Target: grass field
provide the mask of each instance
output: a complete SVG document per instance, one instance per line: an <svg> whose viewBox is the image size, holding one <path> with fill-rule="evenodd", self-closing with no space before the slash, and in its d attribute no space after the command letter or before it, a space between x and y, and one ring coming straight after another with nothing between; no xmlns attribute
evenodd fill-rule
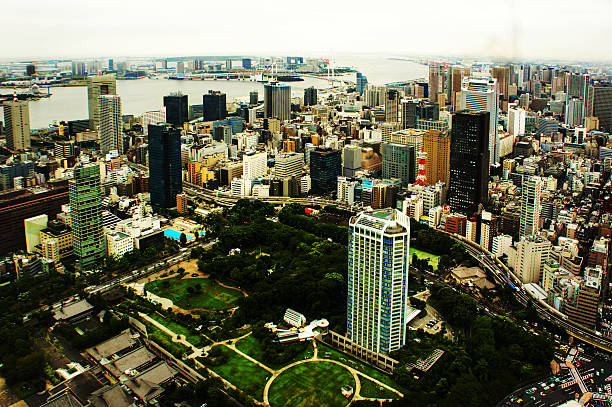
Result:
<svg viewBox="0 0 612 407"><path fill-rule="evenodd" d="M341 366L327 362L306 362L286 370L272 382L268 398L272 407L293 407L297 406L306 407L312 406L340 407L346 406L351 401L341 394L341 386L348 385L355 388L355 382L350 372Z"/></svg>
<svg viewBox="0 0 612 407"><path fill-rule="evenodd" d="M180 324L169 319L167 319L155 313L152 313L148 316L163 325L175 333L179 335L184 335L186 340L196 347L203 347L211 343L209 341L196 332Z"/></svg>
<svg viewBox="0 0 612 407"><path fill-rule="evenodd" d="M141 321L145 324L147 328L147 332L149 339L153 340L159 345L169 352L178 357L182 356L183 353L190 353L193 351L180 343L173 342L171 336L154 325L147 321L143 320Z"/></svg>
<svg viewBox="0 0 612 407"><path fill-rule="evenodd" d="M412 257L415 253L419 259L427 259L429 263L436 271L438 267L439 257L439 256L422 251L411 247L409 251L410 251L410 261L412 261Z"/></svg>
<svg viewBox="0 0 612 407"><path fill-rule="evenodd" d="M173 301L174 305L184 309L203 309L215 311L225 310L233 307L238 299L243 296L239 290L223 287L218 284L213 280L206 278L196 278L184 279L170 278L172 279L158 280L146 284L145 289L150 292ZM189 295L188 286L194 289L193 293ZM199 291L194 288L199 284L201 288Z"/></svg>
<svg viewBox="0 0 612 407"><path fill-rule="evenodd" d="M236 348L244 353L261 362L273 369L279 369L289 363L278 365L263 362L263 351L260 342L256 338L250 335L236 342ZM296 356L290 363L294 361L302 360L313 356L314 350L312 344L309 344L308 348L303 352Z"/></svg>
<svg viewBox="0 0 612 407"><path fill-rule="evenodd" d="M209 367L213 371L246 393L254 397L259 401L263 401L263 390L267 381L272 375L272 374L223 345L219 345L218 347L227 358L226 362L219 366Z"/></svg>
<svg viewBox="0 0 612 407"><path fill-rule="evenodd" d="M393 399L400 398L397 394L367 379L360 375L359 376L361 387L360 395L364 397L371 398Z"/></svg>
<svg viewBox="0 0 612 407"><path fill-rule="evenodd" d="M362 373L374 378L396 389L400 390L391 377L383 372L356 359L350 356L336 350L320 342L317 342L318 350L318 357L321 359L330 359L338 361L357 370Z"/></svg>

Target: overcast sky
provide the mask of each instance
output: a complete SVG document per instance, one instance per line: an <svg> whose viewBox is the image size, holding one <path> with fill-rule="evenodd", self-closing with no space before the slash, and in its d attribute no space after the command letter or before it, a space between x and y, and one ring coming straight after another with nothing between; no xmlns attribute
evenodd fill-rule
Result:
<svg viewBox="0 0 612 407"><path fill-rule="evenodd" d="M105 57L117 56L248 55L279 54L327 56L342 53L376 53L398 55L451 55L477 58L485 56L532 59L612 60L612 0L378 0L374 1L352 0L176 0L172 1L144 0L107 0L98 2L78 0L4 0L2 8L0 59Z"/></svg>

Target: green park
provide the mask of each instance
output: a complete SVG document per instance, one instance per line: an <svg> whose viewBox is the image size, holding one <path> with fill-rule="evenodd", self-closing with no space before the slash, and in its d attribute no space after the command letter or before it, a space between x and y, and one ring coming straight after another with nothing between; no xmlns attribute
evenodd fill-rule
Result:
<svg viewBox="0 0 612 407"><path fill-rule="evenodd" d="M413 255L416 255L419 259L423 260L427 260L429 264L433 267L434 271L438 269L438 265L440 257L440 256L435 255L421 250L410 247L410 260L412 263L412 259Z"/></svg>

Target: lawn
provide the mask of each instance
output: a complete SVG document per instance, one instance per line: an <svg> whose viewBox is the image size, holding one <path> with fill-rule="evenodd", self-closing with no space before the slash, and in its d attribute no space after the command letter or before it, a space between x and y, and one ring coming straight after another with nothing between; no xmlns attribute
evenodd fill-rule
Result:
<svg viewBox="0 0 612 407"><path fill-rule="evenodd" d="M439 256L410 247L409 251L410 259L411 262L413 254L416 254L419 259L427 259L429 263L435 269L433 270L437 270L439 261Z"/></svg>
<svg viewBox="0 0 612 407"><path fill-rule="evenodd" d="M359 376L361 386L360 395L363 397L370 398L393 399L399 398L399 395L371 381L360 375Z"/></svg>
<svg viewBox="0 0 612 407"><path fill-rule="evenodd" d="M263 352L261 344L252 334L239 340L236 344L237 349L273 369L279 369L292 362L312 357L314 353L313 344L309 344L308 348L303 352L294 357L289 363L285 363L281 365L277 365L273 363L267 363L263 361Z"/></svg>
<svg viewBox="0 0 612 407"><path fill-rule="evenodd" d="M330 359L339 361L359 371L360 372L369 376L396 389L401 390L389 375L371 366L337 350L321 342L317 342L319 359Z"/></svg>
<svg viewBox="0 0 612 407"><path fill-rule="evenodd" d="M213 371L246 393L261 401L263 400L263 391L266 383L272 374L227 347L223 345L218 345L218 347L227 358L227 361L221 365L212 367L207 366ZM206 364L202 359L198 359L204 364Z"/></svg>
<svg viewBox="0 0 612 407"><path fill-rule="evenodd" d="M148 339L155 341L159 345L169 352L176 356L180 358L184 353L191 353L192 350L179 343L173 342L171 336L166 333L151 323L145 320L140 321L145 324L147 329Z"/></svg>
<svg viewBox="0 0 612 407"><path fill-rule="evenodd" d="M350 372L341 366L327 362L306 362L286 370L272 382L269 393L269 399L271 407L292 407L296 406L307 407L311 406L342 407L347 405L351 398L344 397L341 393L341 387L347 385L355 388L355 382Z"/></svg>
<svg viewBox="0 0 612 407"><path fill-rule="evenodd" d="M244 295L238 290L230 288L223 287L213 280L206 278L194 278L184 279L172 278L153 281L145 285L146 291L150 292L162 297L172 300L174 305L184 309L203 309L215 311L219 311L226 310L233 307L239 298ZM189 286L193 290L191 294L188 290ZM196 288L199 283L200 291Z"/></svg>
<svg viewBox="0 0 612 407"><path fill-rule="evenodd" d="M152 313L148 315L148 316L166 327L175 333L179 335L184 335L186 340L196 347L204 347L212 342L209 341L198 333L194 331L189 328L169 319L163 317L156 313Z"/></svg>

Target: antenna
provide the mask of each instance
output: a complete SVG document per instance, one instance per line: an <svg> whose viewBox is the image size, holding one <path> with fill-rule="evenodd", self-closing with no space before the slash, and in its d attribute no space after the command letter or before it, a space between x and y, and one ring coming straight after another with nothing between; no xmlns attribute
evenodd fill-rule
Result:
<svg viewBox="0 0 612 407"><path fill-rule="evenodd" d="M418 154L418 160L417 158L418 166L418 176L415 182L415 185L419 185L424 186L427 184L427 179L425 173L425 166L427 162L427 154L424 150L423 146L421 150Z"/></svg>

